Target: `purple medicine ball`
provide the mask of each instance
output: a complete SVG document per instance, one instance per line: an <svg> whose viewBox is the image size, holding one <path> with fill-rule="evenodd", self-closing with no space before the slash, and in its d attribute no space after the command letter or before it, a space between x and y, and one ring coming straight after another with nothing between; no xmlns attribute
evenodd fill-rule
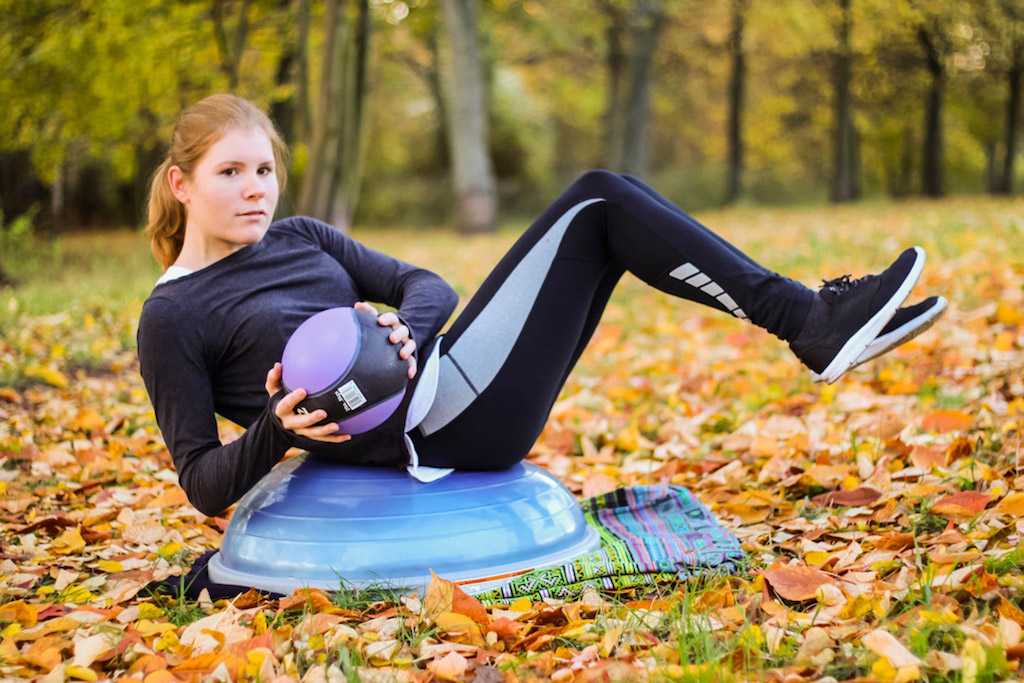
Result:
<svg viewBox="0 0 1024 683"><path fill-rule="evenodd" d="M282 358L282 380L286 393L304 387L308 396L296 406L296 413L310 413L322 408L328 416L317 425L337 422L341 433L354 435L370 431L388 419L402 402L408 382L408 362L398 356L400 346L387 340L393 329L378 324L376 316L369 312L348 307L338 307L319 312L302 323L287 341Z"/></svg>

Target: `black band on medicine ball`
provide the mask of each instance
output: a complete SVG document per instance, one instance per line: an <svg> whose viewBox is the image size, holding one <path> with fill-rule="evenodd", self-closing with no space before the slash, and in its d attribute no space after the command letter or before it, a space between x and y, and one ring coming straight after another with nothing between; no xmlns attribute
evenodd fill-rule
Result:
<svg viewBox="0 0 1024 683"><path fill-rule="evenodd" d="M356 416L400 392L408 383L407 362L401 359L395 346L388 341L391 329L378 325L376 317L371 313L354 308L359 336L354 360L345 373L322 391L304 398L295 408L296 413L311 413L322 408L328 416L313 426L317 426Z"/></svg>

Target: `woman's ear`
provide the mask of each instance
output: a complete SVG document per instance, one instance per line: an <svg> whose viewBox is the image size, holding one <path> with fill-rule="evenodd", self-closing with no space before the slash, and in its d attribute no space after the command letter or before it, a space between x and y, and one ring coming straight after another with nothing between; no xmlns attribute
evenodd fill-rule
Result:
<svg viewBox="0 0 1024 683"><path fill-rule="evenodd" d="M185 175L180 167L176 165L173 165L168 168L167 175L167 180L172 193L182 204L187 205L189 202L188 190Z"/></svg>

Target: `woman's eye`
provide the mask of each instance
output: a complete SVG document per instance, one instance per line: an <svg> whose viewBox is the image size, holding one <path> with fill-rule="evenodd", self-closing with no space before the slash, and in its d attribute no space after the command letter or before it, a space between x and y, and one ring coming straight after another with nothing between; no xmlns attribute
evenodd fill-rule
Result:
<svg viewBox="0 0 1024 683"><path fill-rule="evenodd" d="M225 169L222 173L227 175L236 170L237 169L231 168L227 169Z"/></svg>

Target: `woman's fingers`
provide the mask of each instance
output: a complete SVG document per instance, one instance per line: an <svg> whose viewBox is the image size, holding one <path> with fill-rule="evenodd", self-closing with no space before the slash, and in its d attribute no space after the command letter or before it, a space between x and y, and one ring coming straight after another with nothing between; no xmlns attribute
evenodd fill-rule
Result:
<svg viewBox="0 0 1024 683"><path fill-rule="evenodd" d="M321 440L337 442L342 442L351 439L351 435L340 433L340 428L337 424L332 422L326 425L304 429L296 430L296 433L306 437Z"/></svg>
<svg viewBox="0 0 1024 683"><path fill-rule="evenodd" d="M409 339L409 329L404 325L400 325L395 327L393 332L389 336L389 341L394 344L402 342L405 340Z"/></svg>
<svg viewBox="0 0 1024 683"><path fill-rule="evenodd" d="M299 388L285 395L278 403L274 411L278 417L283 418L291 414L298 403L305 398L306 394L305 389Z"/></svg>
<svg viewBox="0 0 1024 683"><path fill-rule="evenodd" d="M399 352L399 356L404 359L410 358L416 347L415 341L408 339L402 347Z"/></svg>
<svg viewBox="0 0 1024 683"><path fill-rule="evenodd" d="M357 309L361 309L366 310L376 316L378 313L375 307L370 304L366 302L356 302L353 307Z"/></svg>
<svg viewBox="0 0 1024 683"><path fill-rule="evenodd" d="M409 357L409 366L408 375L409 379L414 379L417 369L417 362L415 357Z"/></svg>
<svg viewBox="0 0 1024 683"><path fill-rule="evenodd" d="M392 312L387 312L378 316L378 324L382 326L393 326L400 323L400 321L396 314Z"/></svg>
<svg viewBox="0 0 1024 683"><path fill-rule="evenodd" d="M281 363L276 363L268 372L265 387L269 395L272 396L281 390Z"/></svg>

